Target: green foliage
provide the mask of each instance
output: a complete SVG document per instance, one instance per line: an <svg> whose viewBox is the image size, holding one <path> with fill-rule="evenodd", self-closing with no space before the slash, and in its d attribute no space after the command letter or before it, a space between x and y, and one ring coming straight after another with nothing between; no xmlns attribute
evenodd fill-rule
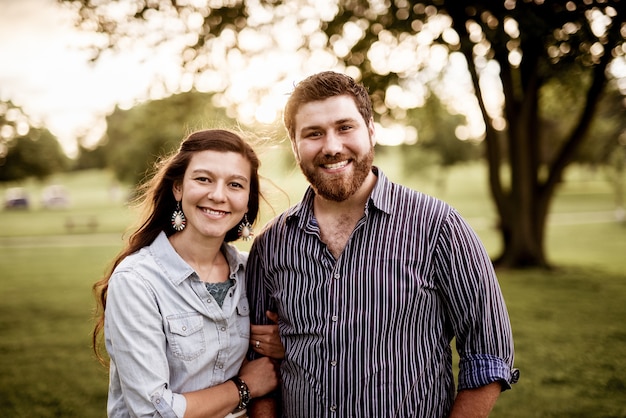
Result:
<svg viewBox="0 0 626 418"><path fill-rule="evenodd" d="M20 136L15 138L8 143L8 151L5 157L0 160L0 182L19 181L32 176L38 179L42 180L54 173L65 171L69 166L70 163L68 158L64 153L58 141L49 131L31 128L29 132L26 136Z"/></svg>
<svg viewBox="0 0 626 418"><path fill-rule="evenodd" d="M430 95L424 106L407 111L407 123L416 128L419 134L417 145L404 145L403 150L405 157L403 162L409 171L422 159L415 154L431 153L437 158L436 163L445 168L460 163L478 159L481 155L480 148L476 142L471 140L459 140L456 134L456 128L465 122L465 116L451 113L437 96Z"/></svg>
<svg viewBox="0 0 626 418"><path fill-rule="evenodd" d="M41 180L55 173L66 170L69 165L69 161L56 138L48 130L33 127L30 120L20 107L16 106L11 102L0 102L0 182L11 182L21 181L29 177L33 177Z"/></svg>
<svg viewBox="0 0 626 418"><path fill-rule="evenodd" d="M622 153L618 148L626 149L626 100L614 84L611 84L602 99L598 105L597 116L594 120L587 135L586 139L577 153L576 158L577 161L594 165L605 165L614 166L616 155Z"/></svg>
<svg viewBox="0 0 626 418"><path fill-rule="evenodd" d="M107 167L106 152L105 146L99 144L93 148L87 148L79 144L78 156L72 166L73 170L103 169Z"/></svg>
<svg viewBox="0 0 626 418"><path fill-rule="evenodd" d="M496 264L509 267L548 266L544 251L545 220L551 201L565 169L573 161L588 131L606 82L608 64L616 57L623 57L623 27L626 17L623 3L617 0L576 2L568 1L473 1L441 0L412 2L390 2L388 8L377 8L368 0L341 2L336 17L321 24L330 46L348 43L349 52L339 57L349 69L360 75L372 93L375 110L382 115L388 111L388 94L390 85L408 89L427 78L433 46L463 55L485 124L485 155L488 159L490 188L497 209L504 246ZM486 81L490 65L497 65L499 86L495 90L503 95L497 109L488 109L489 92ZM547 85L554 90L555 103L567 107L575 103L576 112L561 111L557 122L550 118L549 105L540 99ZM408 48L417 43L417 55L407 57L408 66L384 57L394 57L393 50L404 45ZM348 37L356 25L361 29L360 37ZM582 99L568 101L568 96ZM567 81L569 74L577 77ZM419 56L421 50L426 58Z"/></svg>
<svg viewBox="0 0 626 418"><path fill-rule="evenodd" d="M224 110L215 107L212 103L212 95L194 92L175 95L165 99L147 102L126 110L116 109L107 119L108 126L104 151L106 155L107 167L111 168L120 181L130 184L136 184L149 175L157 158L174 151L179 145L181 140L190 132L198 129L219 127L232 128L236 126L234 121L226 116Z"/></svg>

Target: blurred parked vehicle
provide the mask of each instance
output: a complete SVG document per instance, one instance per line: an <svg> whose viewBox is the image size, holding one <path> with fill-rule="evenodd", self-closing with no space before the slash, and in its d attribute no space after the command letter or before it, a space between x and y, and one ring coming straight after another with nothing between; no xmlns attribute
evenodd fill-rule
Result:
<svg viewBox="0 0 626 418"><path fill-rule="evenodd" d="M63 209L69 207L69 195L65 187L61 185L50 185L43 190L42 195L42 204L44 208L51 209Z"/></svg>
<svg viewBox="0 0 626 418"><path fill-rule="evenodd" d="M20 187L8 188L5 193L4 206L7 209L29 209L29 199L27 194L24 188Z"/></svg>

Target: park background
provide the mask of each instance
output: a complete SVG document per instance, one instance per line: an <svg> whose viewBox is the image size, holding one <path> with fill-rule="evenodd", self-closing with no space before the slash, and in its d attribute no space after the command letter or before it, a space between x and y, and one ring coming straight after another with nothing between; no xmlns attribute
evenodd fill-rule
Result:
<svg viewBox="0 0 626 418"><path fill-rule="evenodd" d="M98 104L98 116L69 133L55 121L53 104L44 118L35 104L36 92L20 87L18 75L8 73L17 60L4 59L0 71L0 197L25 197L29 207L20 210L4 208L0 213L0 396L4 415L14 417L105 417L107 371L96 360L90 348L93 302L90 286L99 279L118 250L135 213L130 206L134 184L147 174L155 157L173 149L189 130L207 127L241 128L254 133L252 140L262 157L263 190L268 199L256 228L300 198L306 183L292 161L288 141L277 120L279 104L302 69L286 65L280 71L293 72L289 79L274 79L276 90L259 90L254 82L270 75L277 62L269 59L269 67L258 66L259 61L235 59L230 55L224 70L236 73L235 64L248 64L253 71L235 75L225 94L185 88L187 78L153 79L137 61L116 61L113 84L148 88L149 94L139 98L137 91L112 105L105 100L107 85L82 103L77 91L92 88L78 83L77 64L61 66L77 83L53 94L59 111L64 100L85 108ZM626 226L624 222L624 105L619 66L615 66L585 139L557 180L546 217L544 249L548 266L498 268L498 274L511 316L516 346L516 365L521 371L521 382L501 396L492 417L626 417L626 381L622 372L626 363ZM425 94L420 83L391 82L391 97L408 99L410 108L392 114L399 123L393 126L377 121L379 144L375 163L393 180L450 202L471 223L494 259L502 252L501 220L488 179L491 168L485 162L485 128L480 132L481 113L459 113L445 91L437 90L438 82L461 92L468 81L455 73L439 80L432 78L427 86L439 94ZM575 123L589 83L588 74L565 66L550 75L560 82L543 85L541 99L542 142L552 152ZM318 51L313 57L295 56L307 64L317 63L319 69L331 67L359 74L376 85L381 80L366 67L345 66ZM20 2L0 1L0 16L13 16L13 24L1 28L19 28L20 15L8 13L15 4L38 5L50 13L50 2L27 0ZM38 76L28 75L28 82L50 84L54 65L37 67ZM113 64L107 54L95 66L100 69L91 84L107 84L102 62ZM615 8L605 14L623 25L624 15L619 2L607 2ZM541 156L542 167L536 177L545 178L551 152ZM392 2L396 19L407 11L405 2ZM567 7L578 4L593 8L596 2L562 2ZM454 103L471 103L467 95L452 97ZM0 41L19 41L0 30ZM487 124L487 131L503 121L497 117ZM420 67L416 74L428 75L432 68ZM136 57L140 51L132 48L125 52ZM61 199L49 201L51 190ZM37 21L44 26L52 14ZM260 53L279 58L273 50ZM77 109L56 115L79 114ZM237 243L245 251L250 243ZM139 71L144 79L130 77ZM613 61L623 63L623 53ZM523 23L523 12L515 17ZM398 231L408 237L412 231Z"/></svg>

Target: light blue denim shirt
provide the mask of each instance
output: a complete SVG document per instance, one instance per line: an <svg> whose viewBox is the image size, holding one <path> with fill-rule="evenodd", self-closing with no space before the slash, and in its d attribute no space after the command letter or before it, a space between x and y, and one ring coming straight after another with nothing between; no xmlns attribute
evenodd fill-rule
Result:
<svg viewBox="0 0 626 418"><path fill-rule="evenodd" d="M123 260L114 271L110 279L105 314L105 344L111 359L108 404L108 417L183 417L186 409L186 401L182 393L203 389L222 383L237 374L248 347L249 333L249 309L244 280L247 253L241 253L232 245L224 244L223 249L230 266L230 277L236 281L220 308L192 268L178 255L163 231L153 243Z"/></svg>

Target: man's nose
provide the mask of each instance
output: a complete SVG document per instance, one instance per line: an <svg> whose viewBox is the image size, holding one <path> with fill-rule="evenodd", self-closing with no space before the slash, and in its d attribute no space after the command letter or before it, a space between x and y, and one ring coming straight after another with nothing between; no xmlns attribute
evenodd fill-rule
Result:
<svg viewBox="0 0 626 418"><path fill-rule="evenodd" d="M343 144L341 140L338 135L334 132L330 132L326 134L324 139L323 150L324 155L335 155L341 153L343 148Z"/></svg>

